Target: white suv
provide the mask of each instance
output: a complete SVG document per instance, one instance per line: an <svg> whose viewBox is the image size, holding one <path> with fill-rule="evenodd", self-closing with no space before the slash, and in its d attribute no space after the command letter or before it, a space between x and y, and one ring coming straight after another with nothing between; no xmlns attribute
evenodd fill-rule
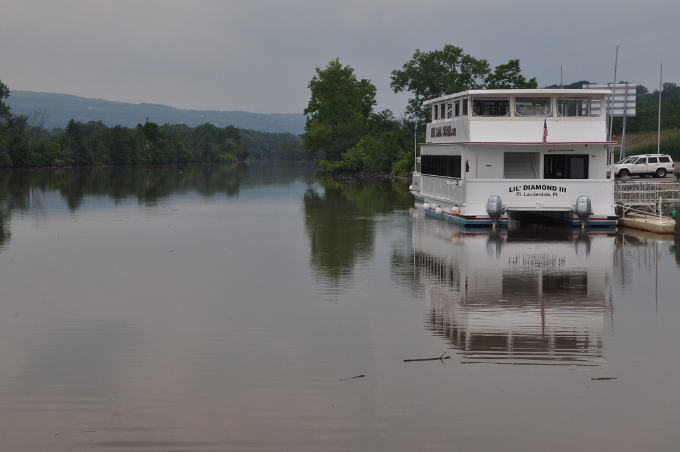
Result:
<svg viewBox="0 0 680 452"><path fill-rule="evenodd" d="M669 155L659 154L645 154L632 156L621 160L613 165L613 173L615 177L632 176L651 176L660 178L664 177L670 172L674 172L675 166L673 160ZM611 167L608 169L611 171Z"/></svg>

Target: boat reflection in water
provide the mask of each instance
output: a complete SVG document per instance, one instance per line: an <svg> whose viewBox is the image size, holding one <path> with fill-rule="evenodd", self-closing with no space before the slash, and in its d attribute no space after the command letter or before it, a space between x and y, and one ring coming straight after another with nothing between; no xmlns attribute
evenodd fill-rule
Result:
<svg viewBox="0 0 680 452"><path fill-rule="evenodd" d="M606 363L603 353L603 329L606 317L609 325L612 312L611 300L613 267L614 233L599 231L595 234L567 229L525 228L507 231L474 231L419 217L421 213L415 213L413 229L413 247L418 275L424 284L426 297L431 309L428 325L435 334L443 336L458 350L462 361L468 363L488 362L507 364L600 366Z"/></svg>

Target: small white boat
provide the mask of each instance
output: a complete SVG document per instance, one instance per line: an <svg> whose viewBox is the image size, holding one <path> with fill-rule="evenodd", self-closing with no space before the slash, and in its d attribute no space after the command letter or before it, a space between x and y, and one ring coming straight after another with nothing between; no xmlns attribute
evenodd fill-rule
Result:
<svg viewBox="0 0 680 452"><path fill-rule="evenodd" d="M615 226L617 222L614 198L614 179L607 176L609 153L615 143L607 140L606 99L609 90L579 89L509 89L505 90L471 90L426 101L432 111L432 120L427 126L425 143L421 144L410 189L417 202L428 214L465 226L493 227L507 225L508 217L518 218L536 216L573 226Z"/></svg>

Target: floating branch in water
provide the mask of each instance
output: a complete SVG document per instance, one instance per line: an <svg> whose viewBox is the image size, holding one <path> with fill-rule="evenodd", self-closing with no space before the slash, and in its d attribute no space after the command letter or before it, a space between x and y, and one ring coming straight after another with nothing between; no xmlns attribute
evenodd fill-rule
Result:
<svg viewBox="0 0 680 452"><path fill-rule="evenodd" d="M606 380L614 380L618 378L616 377L594 377L590 379L599 381Z"/></svg>
<svg viewBox="0 0 680 452"><path fill-rule="evenodd" d="M364 375L358 375L358 376L343 378L338 381L342 381L350 379L362 378L366 376Z"/></svg>
<svg viewBox="0 0 680 452"><path fill-rule="evenodd" d="M405 359L404 362L426 361L432 361L439 360L443 362L444 359L450 359L450 356L443 357L446 352L444 352L440 357L436 358L415 359Z"/></svg>

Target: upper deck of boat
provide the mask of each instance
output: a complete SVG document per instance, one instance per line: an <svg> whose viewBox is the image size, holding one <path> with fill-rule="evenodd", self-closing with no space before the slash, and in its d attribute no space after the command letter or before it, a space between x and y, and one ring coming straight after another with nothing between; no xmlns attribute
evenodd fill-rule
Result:
<svg viewBox="0 0 680 452"><path fill-rule="evenodd" d="M504 89L500 90L470 90L429 100L422 104L431 108L432 120L427 126L426 143L453 144L517 144L522 145L543 144L544 131L548 130L547 145L572 144L614 144L607 141L606 115L606 95L610 94L610 90L580 89Z"/></svg>

